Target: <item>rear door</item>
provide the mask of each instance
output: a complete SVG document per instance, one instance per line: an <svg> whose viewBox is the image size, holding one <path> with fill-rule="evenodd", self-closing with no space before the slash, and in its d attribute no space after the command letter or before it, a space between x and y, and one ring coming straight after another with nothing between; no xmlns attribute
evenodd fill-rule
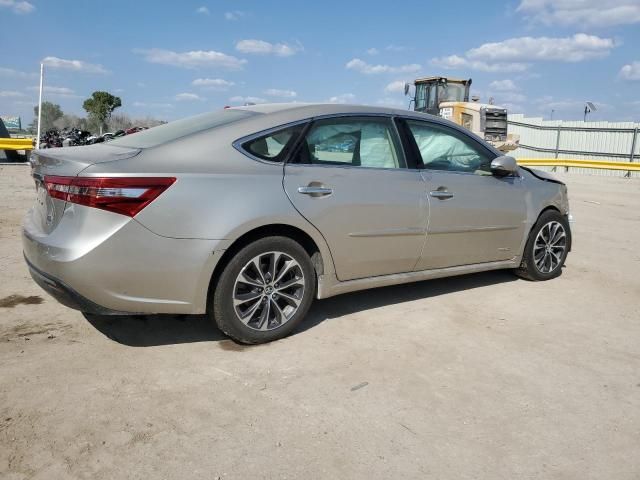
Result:
<svg viewBox="0 0 640 480"><path fill-rule="evenodd" d="M434 123L408 119L402 121L411 138L424 167L422 171L431 205L425 248L416 270L422 270L506 260L510 259L517 255L525 232L526 210L524 190L521 176L497 177L491 174L490 164L495 155L470 136L450 127Z"/></svg>
<svg viewBox="0 0 640 480"><path fill-rule="evenodd" d="M387 274L413 271L424 243L428 212L424 181L417 168L408 168L391 118L380 117L334 117L313 122L301 140L297 150L285 167L284 188L295 208L322 233L332 253L337 276L341 281Z"/></svg>

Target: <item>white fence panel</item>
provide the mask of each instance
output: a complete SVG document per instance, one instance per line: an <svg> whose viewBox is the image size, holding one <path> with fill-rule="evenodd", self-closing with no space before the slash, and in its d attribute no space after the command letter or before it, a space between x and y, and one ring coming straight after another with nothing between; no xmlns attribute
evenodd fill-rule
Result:
<svg viewBox="0 0 640 480"><path fill-rule="evenodd" d="M622 162L627 161L640 162L640 123L626 122L596 122L547 120L537 117L528 118L521 114L510 114L509 119L509 132L520 136L520 147L511 153L515 158L557 158L605 160ZM640 177L640 172L631 172L588 169L570 167L571 172L608 176L633 176ZM565 167L541 167L547 170L552 170Z"/></svg>

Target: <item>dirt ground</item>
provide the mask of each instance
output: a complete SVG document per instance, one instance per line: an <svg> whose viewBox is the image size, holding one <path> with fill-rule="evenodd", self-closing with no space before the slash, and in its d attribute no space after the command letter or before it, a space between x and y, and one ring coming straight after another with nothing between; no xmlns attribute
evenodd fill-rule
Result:
<svg viewBox="0 0 640 480"><path fill-rule="evenodd" d="M561 278L541 284L517 279L508 272L492 272L357 293L316 302L308 320L297 334L269 345L245 348L228 341L203 317L87 318L56 303L33 283L23 263L19 233L21 218L35 196L27 166L0 166L0 477L4 479L156 479L340 478L535 479L640 479L640 180L566 175L574 217L574 247Z"/></svg>

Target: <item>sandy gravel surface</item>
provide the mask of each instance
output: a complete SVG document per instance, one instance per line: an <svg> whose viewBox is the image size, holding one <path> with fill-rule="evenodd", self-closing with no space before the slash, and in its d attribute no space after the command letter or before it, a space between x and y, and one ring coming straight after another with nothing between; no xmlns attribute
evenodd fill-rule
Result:
<svg viewBox="0 0 640 480"><path fill-rule="evenodd" d="M21 218L32 201L34 191L27 167L7 166L0 168L0 479L185 479L312 478L557 479L640 479L640 180L567 175L574 216L574 247L562 276L551 282L533 283L517 279L508 272L496 272L360 292L317 302L302 330L287 339L264 346L245 348L228 341L203 317L90 318L57 304L33 283L23 263L19 235Z"/></svg>

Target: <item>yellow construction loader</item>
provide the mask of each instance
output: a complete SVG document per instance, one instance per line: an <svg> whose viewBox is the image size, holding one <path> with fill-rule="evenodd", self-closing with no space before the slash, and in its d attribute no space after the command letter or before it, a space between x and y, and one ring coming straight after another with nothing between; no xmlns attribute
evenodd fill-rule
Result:
<svg viewBox="0 0 640 480"><path fill-rule="evenodd" d="M438 76L419 78L414 81L415 93L411 101L414 110L440 116L466 128L487 141L502 152L508 152L517 148L519 141L519 136L507 133L507 109L490 104L480 103L478 98L474 96L469 102L469 91L472 79L465 80ZM405 86L405 95L409 95L410 85L408 82Z"/></svg>

